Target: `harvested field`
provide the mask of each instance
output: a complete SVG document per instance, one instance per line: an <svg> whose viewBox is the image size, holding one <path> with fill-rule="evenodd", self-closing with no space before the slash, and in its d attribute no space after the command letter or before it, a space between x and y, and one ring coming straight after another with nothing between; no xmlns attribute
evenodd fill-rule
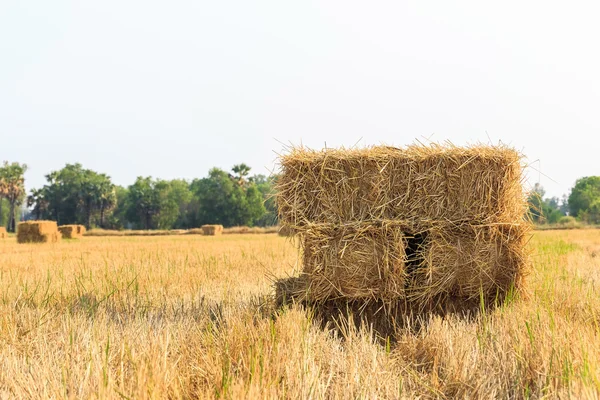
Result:
<svg viewBox="0 0 600 400"><path fill-rule="evenodd" d="M49 246L16 243L15 237L2 241L0 257L0 398L407 398L597 398L600 394L600 343L600 257L600 232L595 230L536 232L530 245L533 252L533 271L529 279L529 297L511 296L502 306L466 317L433 314L407 324L400 321L389 341L374 337L370 328L345 323L346 308L343 303L331 305L326 316L295 306L276 309L273 298L272 280L295 275L296 251L288 239L273 235L232 235L209 238L195 235L160 237L86 237ZM347 309L353 312L355 304L347 303ZM321 318L331 321L324 329Z"/></svg>

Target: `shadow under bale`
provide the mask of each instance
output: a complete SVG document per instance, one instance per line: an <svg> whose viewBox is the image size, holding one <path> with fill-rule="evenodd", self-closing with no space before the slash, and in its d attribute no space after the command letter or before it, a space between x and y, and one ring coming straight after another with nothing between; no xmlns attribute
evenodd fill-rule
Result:
<svg viewBox="0 0 600 400"><path fill-rule="evenodd" d="M400 332L408 330L416 334L422 328L432 316L446 317L454 314L466 320L472 320L480 314L482 307L490 309L501 303L495 300L486 302L482 299L464 299L448 296L440 296L426 303L404 300L389 302L371 299L367 300L342 298L316 301L310 299L305 295L298 296L301 288L305 288L306 280L301 277L290 277L278 280L275 284L275 307L279 309L287 306L300 305L310 312L316 323L320 325L322 329L332 329L343 336L343 331L350 325L357 330L363 327L371 330L380 339L394 341Z"/></svg>

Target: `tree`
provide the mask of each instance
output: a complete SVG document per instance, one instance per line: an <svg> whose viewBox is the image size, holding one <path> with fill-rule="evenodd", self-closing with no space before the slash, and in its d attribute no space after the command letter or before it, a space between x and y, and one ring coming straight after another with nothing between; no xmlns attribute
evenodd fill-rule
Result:
<svg viewBox="0 0 600 400"><path fill-rule="evenodd" d="M557 197L548 198L544 199L545 191L539 183L536 183L528 198L529 215L532 221L538 224L548 223L553 224L557 223L565 214L561 209L560 199Z"/></svg>
<svg viewBox="0 0 600 400"><path fill-rule="evenodd" d="M193 197L192 192L190 189L190 185L187 181L175 179L169 182L169 186L168 201L172 202L177 207L178 213L177 218L171 227L178 229L186 229L191 227L190 222L191 217L190 212L190 203Z"/></svg>
<svg viewBox="0 0 600 400"><path fill-rule="evenodd" d="M186 196L182 192L180 183L175 184L176 188L174 191L170 182L163 180L155 180L150 177L138 177L135 183L128 188L128 200L129 208L127 214L127 219L143 229L171 229L179 217L179 199Z"/></svg>
<svg viewBox="0 0 600 400"><path fill-rule="evenodd" d="M151 177L138 177L134 184L128 187L128 192L129 208L127 216L129 220L141 226L145 229L151 229L153 216L159 212L158 198L154 189L155 184Z"/></svg>
<svg viewBox="0 0 600 400"><path fill-rule="evenodd" d="M600 176L592 176L590 177L584 177L577 180L575 186L574 186L568 199L570 214L575 217L578 217L581 212L588 210L593 203L600 198Z"/></svg>
<svg viewBox="0 0 600 400"><path fill-rule="evenodd" d="M249 173L251 169L248 165L242 163L233 166L232 170L236 175L234 176L237 181L239 185L244 185L246 182L245 178Z"/></svg>
<svg viewBox="0 0 600 400"><path fill-rule="evenodd" d="M0 170L0 204L3 198L7 200L9 205L8 225L7 228L9 232L16 232L16 217L15 213L18 206L22 204L26 195L24 183L24 175L27 169L27 165L14 162L9 164L6 160Z"/></svg>
<svg viewBox="0 0 600 400"><path fill-rule="evenodd" d="M88 229L97 224L104 227L106 214L116 206L116 200L113 185L109 176L88 169L84 169L81 164L68 164L60 170L51 172L46 176L47 184L40 189L32 190L31 194L28 199L28 205L33 208L33 212L37 218L43 218L55 220L60 224L84 224Z"/></svg>
<svg viewBox="0 0 600 400"><path fill-rule="evenodd" d="M543 199L544 194L545 196L545 191L542 186L538 183L536 183L533 188L528 197L528 204L529 214L533 222L538 223L542 223L546 222L545 213L545 205Z"/></svg>
<svg viewBox="0 0 600 400"><path fill-rule="evenodd" d="M278 221L278 211L276 202L274 189L278 176L274 175L267 177L263 175L256 175L250 179L255 183L257 188L261 193L265 210L265 213L254 223L258 226L270 226L277 225Z"/></svg>
<svg viewBox="0 0 600 400"><path fill-rule="evenodd" d="M238 226L243 225L252 226L265 212L262 195L254 183L244 181L240 185L240 176L245 177L250 168L246 166L245 168L235 168L243 175L232 177L224 171L217 168L210 169L208 178L193 181L191 185L192 191L197 201L197 213L194 220L198 225L207 224L221 224L225 226Z"/></svg>

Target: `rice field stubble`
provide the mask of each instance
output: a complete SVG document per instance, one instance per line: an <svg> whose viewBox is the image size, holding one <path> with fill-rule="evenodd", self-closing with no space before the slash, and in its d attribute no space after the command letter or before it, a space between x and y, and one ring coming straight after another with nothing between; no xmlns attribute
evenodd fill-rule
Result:
<svg viewBox="0 0 600 400"><path fill-rule="evenodd" d="M0 398L450 398L599 398L600 389L600 230L537 232L531 242L536 267L529 279L529 299L518 299L467 321L457 316L428 318L419 329L402 328L393 342L376 339L367 327L323 330L308 312L298 307L275 310L272 301L272 279L294 273L297 254L289 241L276 235L133 237L86 237L81 240L42 245L17 245L14 237L0 242Z"/></svg>

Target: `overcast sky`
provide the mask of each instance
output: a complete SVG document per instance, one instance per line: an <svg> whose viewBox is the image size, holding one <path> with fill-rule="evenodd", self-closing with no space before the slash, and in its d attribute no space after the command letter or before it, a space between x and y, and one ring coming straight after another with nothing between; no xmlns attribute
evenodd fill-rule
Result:
<svg viewBox="0 0 600 400"><path fill-rule="evenodd" d="M226 169L243 161L257 173L268 174L283 143L304 144L314 148L373 144L404 145L423 138L460 144L503 141L523 152L534 169L529 170L530 182L540 181L550 195L563 195L580 176L600 175L600 7L597 2L448 2L252 1L25 1L4 1L0 4L0 159L27 163L30 168L26 176L28 188L44 185L44 175L74 161L111 176L116 184L130 185L139 174L169 179L203 177L213 165Z"/></svg>

